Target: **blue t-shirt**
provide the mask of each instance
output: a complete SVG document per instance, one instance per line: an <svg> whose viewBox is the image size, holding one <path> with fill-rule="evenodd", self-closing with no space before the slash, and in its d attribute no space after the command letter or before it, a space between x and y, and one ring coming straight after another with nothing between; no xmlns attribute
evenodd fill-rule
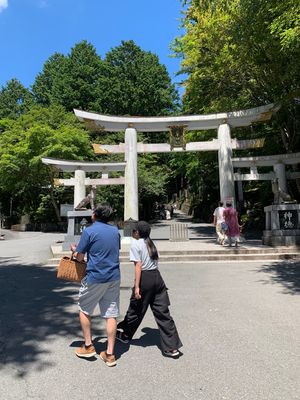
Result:
<svg viewBox="0 0 300 400"><path fill-rule="evenodd" d="M80 253L87 253L87 283L103 283L118 280L120 279L119 256L120 237L117 227L98 221L97 221L85 229L82 234L78 245L76 251Z"/></svg>

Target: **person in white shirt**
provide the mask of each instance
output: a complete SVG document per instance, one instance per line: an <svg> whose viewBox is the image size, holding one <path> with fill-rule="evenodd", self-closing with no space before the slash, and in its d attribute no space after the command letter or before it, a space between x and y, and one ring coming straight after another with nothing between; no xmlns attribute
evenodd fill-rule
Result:
<svg viewBox="0 0 300 400"><path fill-rule="evenodd" d="M170 301L165 283L161 276L158 267L158 261L159 255L155 245L150 237L151 226L145 221L139 221L133 228L133 241L130 250L130 261L134 262L135 270L135 283L130 300L129 306L124 320L118 323L118 327L116 339L124 343L129 343L141 323L148 308L150 306L157 324L159 330L163 355L171 357L179 357L182 353L178 350L182 345L173 319L170 314L169 309Z"/></svg>
<svg viewBox="0 0 300 400"><path fill-rule="evenodd" d="M223 203L221 200L219 203L219 206L214 210L213 217L214 218L213 223L215 227L217 236L218 243L222 244L223 245L225 241L226 237L226 235L224 229L223 229L225 225L224 222L225 222L224 217L224 212L225 208L223 207Z"/></svg>

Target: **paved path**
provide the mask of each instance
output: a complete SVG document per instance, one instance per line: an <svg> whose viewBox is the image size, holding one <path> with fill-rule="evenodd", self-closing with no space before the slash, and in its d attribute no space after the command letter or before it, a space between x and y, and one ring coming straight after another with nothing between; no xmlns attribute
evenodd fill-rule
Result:
<svg viewBox="0 0 300 400"><path fill-rule="evenodd" d="M177 210L172 220L162 220L154 222L151 226L151 236L156 243L158 244L159 250L171 251L175 249L190 250L211 250L216 252L224 250L224 247L217 244L215 228L212 223L199 223L193 221L192 217L188 216ZM261 238L262 234L261 232L251 232L241 235L241 248L250 249L257 249L270 248L267 246L263 246ZM175 224L180 224L178 225L186 224L188 231L188 236L190 240L179 242L173 242L169 240L170 236L170 227ZM121 245L123 250L127 252L130 246L125 243Z"/></svg>
<svg viewBox="0 0 300 400"><path fill-rule="evenodd" d="M58 235L33 233L15 233L10 239L0 242L0 272L1 290L0 321L0 377L1 399L61 400L67 398L74 400L97 399L118 400L125 399L168 400L196 399L203 400L300 400L299 370L300 366L300 321L299 317L300 297L300 265L295 262L272 263L162 264L161 270L169 288L172 314L176 322L183 344L183 356L176 360L165 358L160 354L157 328L150 311L146 316L141 328L130 346L118 344L116 350L118 365L114 368L108 368L97 358L91 362L75 358L74 347L81 343L82 338L77 318L76 297L78 286L56 280L54 269L40 265L48 256L49 246ZM125 314L133 278L133 267L122 264L121 314ZM106 346L102 320L95 318L94 330L98 353Z"/></svg>

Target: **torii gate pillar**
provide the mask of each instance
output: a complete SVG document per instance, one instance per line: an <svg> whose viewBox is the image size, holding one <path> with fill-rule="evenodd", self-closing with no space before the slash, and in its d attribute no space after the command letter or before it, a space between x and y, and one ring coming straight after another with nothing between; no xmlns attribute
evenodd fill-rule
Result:
<svg viewBox="0 0 300 400"><path fill-rule="evenodd" d="M80 170L78 169L76 170L75 171L75 176L74 195L74 209L86 196L86 191L85 182L86 174L84 170Z"/></svg>
<svg viewBox="0 0 300 400"><path fill-rule="evenodd" d="M138 186L137 163L137 133L136 129L130 127L125 130L125 159L126 163L125 172L125 188L124 211L124 221L133 220L138 221Z"/></svg>
<svg viewBox="0 0 300 400"><path fill-rule="evenodd" d="M282 191L287 193L288 191L287 182L286 177L285 164L281 162L277 162L274 166L273 168L276 175L276 177L278 180L278 189L280 189Z"/></svg>
<svg viewBox="0 0 300 400"><path fill-rule="evenodd" d="M220 193L220 197L221 201L232 200L235 202L235 196L234 177L232 161L232 150L231 141L230 128L229 124L225 123L218 126L218 132L219 148L218 153L219 171Z"/></svg>

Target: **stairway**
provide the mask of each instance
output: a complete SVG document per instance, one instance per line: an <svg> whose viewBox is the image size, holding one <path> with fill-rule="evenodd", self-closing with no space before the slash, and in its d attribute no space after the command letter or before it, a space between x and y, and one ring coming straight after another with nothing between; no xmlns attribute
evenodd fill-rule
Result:
<svg viewBox="0 0 300 400"><path fill-rule="evenodd" d="M182 263L189 262L193 263L210 262L275 262L285 260L300 259L300 247L274 247L262 245L261 237L243 239L238 248L218 245L216 239L215 229L212 224L204 223L195 223L192 218L179 211L177 211L173 219L157 221L151 224L151 237L154 241L158 249L160 257L160 263ZM61 242L51 246L53 257L45 264L48 266L57 266L62 256L72 254L69 252L63 252ZM129 252L130 244L123 242L119 258L121 263L129 263Z"/></svg>
<svg viewBox="0 0 300 400"><path fill-rule="evenodd" d="M162 243L156 243L159 250L160 258L160 263L179 263L192 262L196 263L209 262L248 262L263 261L270 262L295 259L300 259L300 255L299 248L295 247L278 247L274 248L266 246L254 247L249 247L243 246L236 248L231 248L214 245L215 249L210 246L205 247L205 243L195 243L198 241L191 241L189 242L180 242L172 243L168 242ZM53 254L53 258L49 259L46 266L56 267L60 261L61 257L66 255L70 256L71 253L67 251L60 251L56 245ZM120 251L120 263L129 263L129 247Z"/></svg>

